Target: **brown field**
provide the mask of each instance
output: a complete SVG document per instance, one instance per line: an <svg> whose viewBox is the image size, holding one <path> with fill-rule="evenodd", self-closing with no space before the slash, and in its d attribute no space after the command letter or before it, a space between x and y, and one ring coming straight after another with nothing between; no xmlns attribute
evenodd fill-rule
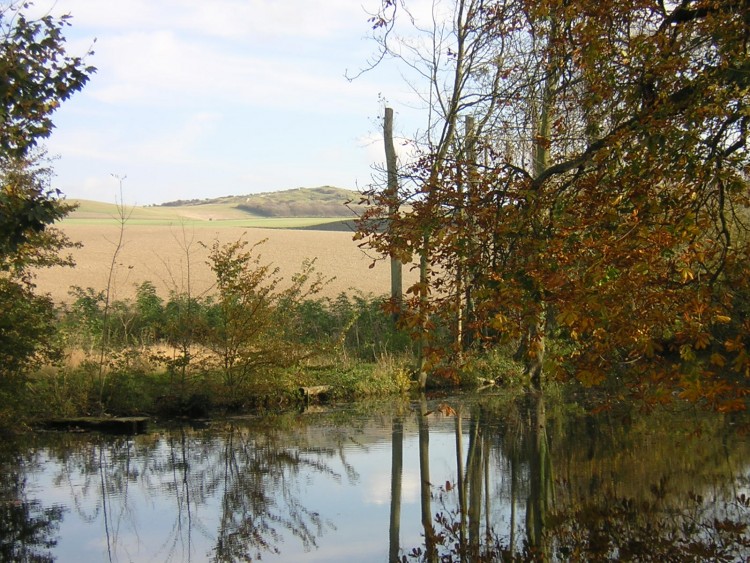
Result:
<svg viewBox="0 0 750 563"><path fill-rule="evenodd" d="M382 295L390 291L390 269L387 261L378 261L371 270L372 258L367 256L352 239L352 233L308 230L226 227L203 227L127 224L124 233L124 243L115 264L112 288L112 299L133 298L136 285L147 280L153 282L160 294L165 298L171 290L187 291L189 273L191 294L196 295L211 291L213 283L212 274L206 262L208 251L201 243L210 246L217 238L222 242L229 242L243 237L251 243L267 238L267 242L260 247L261 262L279 266L282 278L288 279L299 270L303 260L316 258L316 270L328 277L336 277L320 295L332 297L342 292ZM114 223L85 224L65 221L60 228L73 240L81 242L83 247L72 252L77 264L75 268L54 268L39 271L36 279L39 292L49 293L56 302L70 302L68 291L71 286L91 287L97 290L105 290L120 228ZM404 282L406 287L416 279L415 274L405 269Z"/></svg>

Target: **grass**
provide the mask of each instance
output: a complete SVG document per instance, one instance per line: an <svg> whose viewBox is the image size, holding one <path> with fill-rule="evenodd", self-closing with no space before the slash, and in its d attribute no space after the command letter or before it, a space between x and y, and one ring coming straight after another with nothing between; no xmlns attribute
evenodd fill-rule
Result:
<svg viewBox="0 0 750 563"><path fill-rule="evenodd" d="M151 350L142 348L119 351L112 355L106 374L103 396L99 394L96 359L86 354L57 366L48 366L30 376L17 400L25 405L19 412L24 412L29 421L96 415L100 414L98 403L101 396L106 414L117 416L154 415L170 417L177 416L206 416L211 414L248 412L266 408L285 408L302 402L299 388L326 384L332 388L326 400L350 400L407 393L412 386L405 367L407 358L384 357L377 362L352 361L339 357L319 358L292 368L274 368L260 371L244 384L227 387L218 373L194 369L183 386L153 360ZM0 385L0 398L4 389Z"/></svg>
<svg viewBox="0 0 750 563"><path fill-rule="evenodd" d="M212 292L216 279L207 262L210 245L217 239L224 243L244 238L251 243L268 239L260 248L261 262L278 266L280 278L289 281L305 260L315 260L315 270L331 280L318 297L335 299L343 293L363 299L388 293L390 286L390 267L388 261L375 261L360 248L350 232L338 230L314 230L315 226L341 224L342 217L258 217L242 212L229 203L131 208L124 230L124 241L113 272L111 301L133 299L136 286L150 280L165 300L172 291L199 296ZM153 349L139 348L108 352L106 388L99 387L98 352L67 365L50 366L30 378L24 392L29 403L43 410L31 418L47 416L52 412L69 415L85 414L104 401L110 414L133 414L156 412L177 414L188 411L208 398L218 410L242 410L246 408L294 402L300 386L332 385L335 399L385 395L409 389L408 360L381 353L375 363L329 351L317 346L318 361L290 371L272 370L259 374L248 389L224 388L216 374L198 370L189 377L188 387L175 395L175 378L150 359ZM48 293L57 303L72 303L69 289L73 286L99 291L106 287L120 226L116 205L82 200L77 210L57 226L82 247L71 250L77 267L38 270L36 282L39 293ZM416 281L416 269L405 269L405 287Z"/></svg>
<svg viewBox="0 0 750 563"><path fill-rule="evenodd" d="M197 219L158 217L133 217L128 220L128 226L161 226L170 227L175 226L204 229L215 228L265 228L288 229L305 229L340 222L341 218L310 218L304 217L286 218L282 217L274 218L260 218L226 219L214 221L209 221ZM116 217L106 218L85 218L73 217L62 222L63 225L86 225L90 226L105 225L117 225L119 221Z"/></svg>

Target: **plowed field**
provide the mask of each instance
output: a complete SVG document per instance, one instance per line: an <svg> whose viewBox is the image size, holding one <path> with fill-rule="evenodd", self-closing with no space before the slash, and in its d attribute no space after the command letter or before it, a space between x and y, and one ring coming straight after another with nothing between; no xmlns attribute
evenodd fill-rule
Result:
<svg viewBox="0 0 750 563"><path fill-rule="evenodd" d="M162 225L128 225L124 232L124 243L117 257L113 272L113 299L122 299L134 296L135 286L146 280L152 281L162 296L166 297L171 290L187 291L189 282L191 294L198 295L211 290L213 283L212 273L206 262L208 251L201 243L210 246L216 238L225 243L243 237L251 243L264 239L269 239L260 248L261 262L279 266L282 278L288 279L299 270L304 259L316 259L316 270L328 277L336 277L325 289L323 295L330 296L358 291L380 295L390 293L390 269L387 261L379 261L371 269L372 257L367 256L352 239L352 233L308 230L224 227L207 227L199 228ZM83 248L72 251L78 266L74 268L56 268L39 271L37 281L40 292L49 292L56 302L70 301L68 290L73 285L101 290L106 288L119 233L118 225L63 223L62 228L72 240L83 242ZM414 282L415 274L405 267L404 276L405 287Z"/></svg>

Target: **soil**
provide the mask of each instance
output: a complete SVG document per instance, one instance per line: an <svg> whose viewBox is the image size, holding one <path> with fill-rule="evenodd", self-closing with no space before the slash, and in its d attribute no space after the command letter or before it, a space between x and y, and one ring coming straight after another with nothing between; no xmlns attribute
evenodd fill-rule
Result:
<svg viewBox="0 0 750 563"><path fill-rule="evenodd" d="M371 269L374 254L366 254L352 238L352 232L306 230L220 227L183 230L180 226L125 225L123 246L115 260L111 299L134 298L136 286L147 280L153 283L162 297L167 297L171 291L190 291L193 296L212 291L213 276L207 263L208 248L217 238L222 242L230 242L243 237L251 244L268 239L259 249L262 263L270 263L280 268L279 274L287 281L299 270L304 259L315 259L316 271L335 279L326 286L320 296L334 297L343 292L384 295L390 291L390 267L387 261L379 259ZM90 287L98 291L106 288L119 233L119 226L64 224L60 228L74 241L80 241L84 247L71 251L77 264L75 268L56 267L39 271L36 282L39 292L50 294L57 303L72 301L68 291L71 286ZM404 288L416 281L416 273L404 267Z"/></svg>

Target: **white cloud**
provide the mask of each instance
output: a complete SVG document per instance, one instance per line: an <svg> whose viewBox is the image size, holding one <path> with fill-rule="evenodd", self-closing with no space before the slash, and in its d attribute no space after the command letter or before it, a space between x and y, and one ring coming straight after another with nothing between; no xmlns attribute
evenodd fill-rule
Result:
<svg viewBox="0 0 750 563"><path fill-rule="evenodd" d="M194 0L186 3L188 7L177 20L181 25L196 32L202 31L217 36L240 38L251 36L264 37L289 37L315 39L325 38L350 27L357 16L364 20L364 13L357 3L350 0L313 0L301 1L257 0L231 0L208 3L203 0ZM180 6L186 5L180 1Z"/></svg>
<svg viewBox="0 0 750 563"><path fill-rule="evenodd" d="M56 131L49 143L50 153L62 155L57 167L58 179L71 198L107 187L112 172L129 174L129 188L141 192L136 197L146 204L181 197L203 197L300 186L334 184L349 187L367 185L371 179L371 163L384 162L380 125L371 116L382 113L378 91L397 104L401 99L415 100L395 68L380 68L352 82L345 80L344 71L364 66L375 45L364 40L370 29L362 3L376 6L380 0L132 0L118 2L101 0L37 0L37 8L73 14L72 27L66 30L70 53L83 54L96 36L95 53L87 62L99 69L82 92L78 93L55 114ZM397 113L398 129L409 132L408 116Z"/></svg>
<svg viewBox="0 0 750 563"><path fill-rule="evenodd" d="M365 485L362 489L362 494L364 503L384 506L391 502L391 475L387 472L381 472L375 474ZM404 504L413 504L419 497L421 480L417 467L407 467L402 470L401 487L401 502Z"/></svg>
<svg viewBox="0 0 750 563"><path fill-rule="evenodd" d="M204 112L191 115L175 129L160 131L136 147L130 147L137 159L165 163L184 164L189 162L193 165L197 164L195 159L200 159L200 155L196 150L200 141L214 132L221 118L220 114Z"/></svg>
<svg viewBox="0 0 750 563"><path fill-rule="evenodd" d="M132 105L156 104L172 106L252 105L290 110L333 111L356 108L372 101L371 86L364 81L348 82L343 75L344 69L327 67L322 61L307 58L303 53L296 57L274 55L273 50L259 54L231 49L219 44L181 37L170 30L124 34L99 41L96 54L92 61L99 69L86 94L103 103Z"/></svg>
<svg viewBox="0 0 750 563"><path fill-rule="evenodd" d="M109 30L137 29L144 30L161 29L165 26L194 34L215 37L236 39L286 37L321 39L351 28L353 23L360 21L365 29L367 17L359 2L347 0L211 0L131 0L124 2L113 2L98 0L60 0L48 5L39 0L38 10L51 9L54 14L72 13L76 25Z"/></svg>

